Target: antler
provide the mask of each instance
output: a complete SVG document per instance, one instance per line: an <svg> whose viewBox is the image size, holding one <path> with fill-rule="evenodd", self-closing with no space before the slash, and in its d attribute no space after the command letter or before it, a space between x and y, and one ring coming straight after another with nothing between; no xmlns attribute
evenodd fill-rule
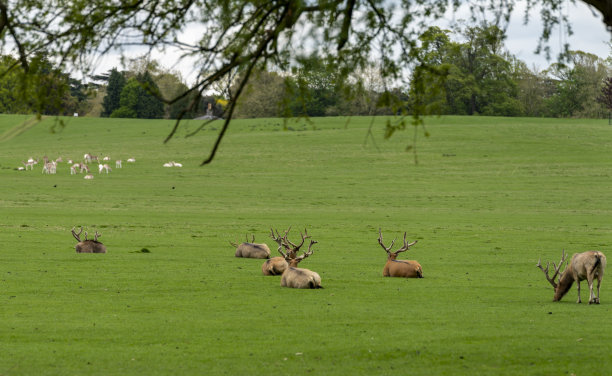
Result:
<svg viewBox="0 0 612 376"><path fill-rule="evenodd" d="M276 236L275 234L275 230L271 228L271 233L270 235L273 240L280 246L278 247L282 246L283 242L283 238L279 233L277 229L276 232Z"/></svg>
<svg viewBox="0 0 612 376"><path fill-rule="evenodd" d="M401 248L395 252L396 254L402 252L406 251L412 246L418 242L418 240L415 240L415 241L411 243L407 243L406 236L407 235L405 231L403 241L404 239L404 244L402 248Z"/></svg>
<svg viewBox="0 0 612 376"><path fill-rule="evenodd" d="M555 271L554 275L550 278L548 272L550 263L547 263L546 268L543 268L541 263L541 259L540 258L536 266L541 269L544 273L549 283L555 288L557 288L557 284L555 281L555 279L559 273L562 265L565 261L566 259L566 255L564 250L563 249L561 261L559 262L558 266L553 262L552 264Z"/></svg>
<svg viewBox="0 0 612 376"><path fill-rule="evenodd" d="M313 245L318 243L317 241L311 240L310 245L309 243L308 251L303 253L301 256L295 258L297 261L298 262L302 261L304 259L313 254L314 251L310 249Z"/></svg>
<svg viewBox="0 0 612 376"><path fill-rule="evenodd" d="M388 253L390 253L390 251L394 244L395 240L396 239L394 239L389 247L385 247L385 246L383 243L383 239L381 230L379 227L379 235L378 242L383 248Z"/></svg>
<svg viewBox="0 0 612 376"><path fill-rule="evenodd" d="M252 239L250 243L254 243L254 242L255 237L253 233L252 235ZM247 244L248 242L249 244L248 234L245 234Z"/></svg>
<svg viewBox="0 0 612 376"><path fill-rule="evenodd" d="M94 240L96 242L97 242L99 237L101 237L101 234L98 233L96 229Z"/></svg>
<svg viewBox="0 0 612 376"><path fill-rule="evenodd" d="M79 233L76 233L75 231L75 227L73 227L71 231L72 233L72 234L78 242L81 242L80 235L82 233L83 229L81 226L80 229Z"/></svg>
<svg viewBox="0 0 612 376"><path fill-rule="evenodd" d="M284 239L286 243L292 246L293 247L293 251L297 253L304 243L307 238L311 238L310 237L307 233L307 229L306 228L304 234L300 233L302 240L300 244L298 245L295 244L288 240L287 235L288 237L288 233L291 227L285 232L285 234Z"/></svg>

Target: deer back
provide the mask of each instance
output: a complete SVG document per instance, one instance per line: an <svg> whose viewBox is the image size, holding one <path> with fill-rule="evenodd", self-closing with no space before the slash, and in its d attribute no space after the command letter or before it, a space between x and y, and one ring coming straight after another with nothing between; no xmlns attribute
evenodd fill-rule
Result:
<svg viewBox="0 0 612 376"><path fill-rule="evenodd" d="M269 276L282 275L287 268L288 268L288 264L284 257L274 257L267 260L262 264L262 271L263 275Z"/></svg>
<svg viewBox="0 0 612 376"><path fill-rule="evenodd" d="M284 287L304 289L314 289L323 288L321 285L321 279L318 273L312 271L307 269L299 268L289 266L282 275L281 280L281 286Z"/></svg>
<svg viewBox="0 0 612 376"><path fill-rule="evenodd" d="M106 247L100 242L99 242L92 240L85 240L87 241L82 241L76 244L75 249L77 254L78 253L106 253Z"/></svg>
<svg viewBox="0 0 612 376"><path fill-rule="evenodd" d="M383 269L383 276L388 277L418 278L423 278L423 274L421 265L417 261L411 260L393 260L389 259L385 265Z"/></svg>
<svg viewBox="0 0 612 376"><path fill-rule="evenodd" d="M602 252L596 251L588 251L586 252L574 254L564 274L568 272L572 274L574 281L581 281L586 279L590 273L594 276L603 275L606 264L606 257Z"/></svg>
<svg viewBox="0 0 612 376"><path fill-rule="evenodd" d="M245 242L238 245L236 249L235 257L249 258L264 259L268 259L270 256L270 249L266 244L250 243Z"/></svg>

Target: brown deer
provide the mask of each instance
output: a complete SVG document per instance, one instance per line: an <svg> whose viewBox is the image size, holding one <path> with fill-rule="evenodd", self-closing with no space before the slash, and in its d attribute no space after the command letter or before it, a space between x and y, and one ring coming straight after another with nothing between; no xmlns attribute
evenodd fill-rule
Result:
<svg viewBox="0 0 612 376"><path fill-rule="evenodd" d="M264 259L268 259L270 256L270 252L269 248L266 244L262 244L254 243L255 236L252 234L252 239L250 243L247 234L246 238L246 242L240 244L234 243L230 241L230 244L236 248L235 257L249 258Z"/></svg>
<svg viewBox="0 0 612 376"><path fill-rule="evenodd" d="M75 228L73 226L72 234L78 242L75 247L77 253L106 253L106 248L103 243L99 242L98 239L101 235L96 230L94 240L87 240L87 232L85 232L85 240L81 241L80 236L81 232L82 234L83 228L81 227L78 233L75 232Z"/></svg>
<svg viewBox="0 0 612 376"><path fill-rule="evenodd" d="M553 268L556 270L551 278L548 273L549 267L549 262L543 269L540 258L536 266L543 271L549 283L554 287L555 291L553 301L560 301L563 297L570 289L575 281L577 284L578 298L577 303L581 303L580 292L580 282L586 279L588 284L590 293L589 304L599 304L600 285L603 277L606 264L606 257L602 252L596 251L590 251L574 254L564 271L560 271L562 265L566 259L565 251L563 250L561 260L557 266L553 261ZM593 284L594 278L597 278L597 297L593 291ZM559 275L559 281L555 282L556 275Z"/></svg>
<svg viewBox="0 0 612 376"><path fill-rule="evenodd" d="M302 240L298 246L287 239L291 226L285 232L282 237L276 229L276 235L273 229L271 229L271 238L277 243L279 247L285 248L288 256L292 259L297 257L297 254L304 243L305 239L310 238L306 229L304 234L301 234ZM282 275L288 265L283 253L280 253L284 256L273 257L262 264L262 273L267 276Z"/></svg>
<svg viewBox="0 0 612 376"><path fill-rule="evenodd" d="M378 242L388 255L387 261L383 269L383 276L388 277L419 278L423 278L422 266L417 261L411 260L396 260L399 253L406 251L412 246L418 242L416 241L409 243L406 240L406 233L404 233L404 246L394 252L391 252L391 248L393 247L395 240L393 240L390 246L386 247L383 243L383 239L381 229L379 229L379 235Z"/></svg>
<svg viewBox="0 0 612 376"><path fill-rule="evenodd" d="M300 262L309 256L313 254L312 246L318 242L311 240L308 249L308 251L297 257L292 257L290 252L284 253L281 250L282 246L278 246L278 251L283 255L288 264L288 266L281 276L281 286L284 287L304 289L318 289L323 288L321 285L321 279L318 273L312 271L307 269L297 267Z"/></svg>

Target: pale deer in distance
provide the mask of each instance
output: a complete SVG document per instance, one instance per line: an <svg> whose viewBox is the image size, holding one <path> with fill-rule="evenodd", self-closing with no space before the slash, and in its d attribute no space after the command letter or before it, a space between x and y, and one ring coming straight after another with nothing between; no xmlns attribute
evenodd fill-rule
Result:
<svg viewBox="0 0 612 376"><path fill-rule="evenodd" d="M288 255L291 259L296 258L298 251L304 243L305 239L309 238L306 229L305 234L301 234L302 238L302 242L298 245L294 244L287 239L288 234L291 228L290 226L285 232L284 236L281 236L277 229L276 234L272 228L271 231L271 238L278 244L279 248L284 247ZM262 266L262 273L267 276L282 275L288 266L285 255L281 252L282 257L277 256L266 260Z"/></svg>
<svg viewBox="0 0 612 376"><path fill-rule="evenodd" d="M596 251L588 251L581 253L574 254L564 271L559 271L566 259L565 251L563 250L561 260L557 266L553 261L554 274L551 278L549 275L549 262L543 269L540 258L536 266L543 271L549 283L554 287L555 291L553 301L560 301L563 297L570 289L575 281L577 285L578 298L577 303L581 303L580 292L580 282L586 279L589 287L590 296L589 297L589 304L599 304L600 285L604 274L606 263L606 257L602 252ZM597 296L593 291L593 283L595 278L597 278ZM554 281L558 274L559 276L558 282Z"/></svg>
<svg viewBox="0 0 612 376"><path fill-rule="evenodd" d="M278 247L278 251L283 255L288 265L288 266L281 276L281 286L284 287L304 289L318 289L323 288L321 285L321 278L319 274L308 269L298 268L298 264L306 258L313 254L312 246L318 242L311 239L308 249L308 251L297 257L291 255L290 252L283 253L281 249L287 244Z"/></svg>
<svg viewBox="0 0 612 376"><path fill-rule="evenodd" d="M422 266L417 261L411 260L397 260L398 254L406 251L418 241L408 243L406 239L406 233L404 233L404 244L401 248L394 252L391 252L391 248L393 247L395 240L393 240L390 246L386 247L383 243L383 239L381 229L379 229L379 235L378 242L388 255L387 261L383 269L383 276L388 277L419 278L423 278Z"/></svg>
<svg viewBox="0 0 612 376"><path fill-rule="evenodd" d="M96 230L94 240L87 240L87 232L85 232L85 240L80 240L80 235L83 230L82 226L77 234L75 230L74 226L71 232L74 237L78 242L75 247L76 253L106 253L106 248L103 243L99 242L98 239L101 235Z"/></svg>
<svg viewBox="0 0 612 376"><path fill-rule="evenodd" d="M247 234L246 241L240 244L238 244L230 241L230 244L236 248L235 257L249 258L264 259L268 259L270 256L270 251L267 245L263 243L262 244L254 243L255 236L252 234L252 239L250 243Z"/></svg>

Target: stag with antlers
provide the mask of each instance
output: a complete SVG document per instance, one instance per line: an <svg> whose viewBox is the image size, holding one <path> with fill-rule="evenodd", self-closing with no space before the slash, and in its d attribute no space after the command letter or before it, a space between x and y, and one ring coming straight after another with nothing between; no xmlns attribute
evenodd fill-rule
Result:
<svg viewBox="0 0 612 376"><path fill-rule="evenodd" d="M381 229L379 229L379 235L378 242L388 255L387 261L383 269L383 276L388 277L419 278L423 278L422 266L417 261L411 260L396 260L399 253L407 251L410 247L416 244L417 240L409 244L406 239L406 233L404 233L404 244L401 248L394 252L390 252L395 242L395 238L389 247L386 247L383 243L383 239Z"/></svg>
<svg viewBox="0 0 612 376"><path fill-rule="evenodd" d="M246 242L238 244L230 241L229 243L234 247L236 247L235 257L249 258L264 259L268 259L270 256L270 250L268 246L263 243L254 243L255 238L253 234L250 242L247 234L246 238Z"/></svg>
<svg viewBox="0 0 612 376"><path fill-rule="evenodd" d="M284 248L290 259L294 259L307 238L310 238L306 229L304 234L301 234L302 239L301 243L297 245L288 240L288 234L291 228L290 226L281 237L277 229L275 235L275 230L271 229L271 238L278 244L279 248ZM288 266L288 263L285 258L285 254L281 252L282 256L273 257L262 264L262 273L267 276L282 275Z"/></svg>
<svg viewBox="0 0 612 376"><path fill-rule="evenodd" d="M555 291L553 301L560 301L563 297L570 289L575 281L577 285L578 297L577 303L581 303L580 292L580 282L586 279L588 284L590 293L589 304L599 304L600 285L604 274L606 263L606 257L602 252L596 251L590 251L574 254L571 259L565 270L561 271L561 268L567 257L563 249L561 261L557 265L553 262L554 273L552 277L549 276L549 269L550 263L547 263L545 269L541 263L540 258L536 266L541 269L549 283L552 285ZM597 277L597 296L593 291L593 281ZM559 277L558 281L554 281L558 275Z"/></svg>
<svg viewBox="0 0 612 376"><path fill-rule="evenodd" d="M71 232L74 237L78 242L75 247L76 253L106 253L106 248L104 244L98 241L98 239L101 235L96 231L94 236L94 240L87 240L87 232L85 232L85 240L81 240L80 236L83 231L82 226L77 234L75 230L74 226Z"/></svg>
<svg viewBox="0 0 612 376"><path fill-rule="evenodd" d="M306 258L312 255L314 251L310 248L318 242L311 240L307 251L300 256L291 255L291 252L284 253L281 249L283 246L279 245L278 250L283 256L288 264L288 266L281 276L281 286L284 287L304 289L318 289L323 288L321 285L321 279L319 274L308 269L298 268L298 264Z"/></svg>

